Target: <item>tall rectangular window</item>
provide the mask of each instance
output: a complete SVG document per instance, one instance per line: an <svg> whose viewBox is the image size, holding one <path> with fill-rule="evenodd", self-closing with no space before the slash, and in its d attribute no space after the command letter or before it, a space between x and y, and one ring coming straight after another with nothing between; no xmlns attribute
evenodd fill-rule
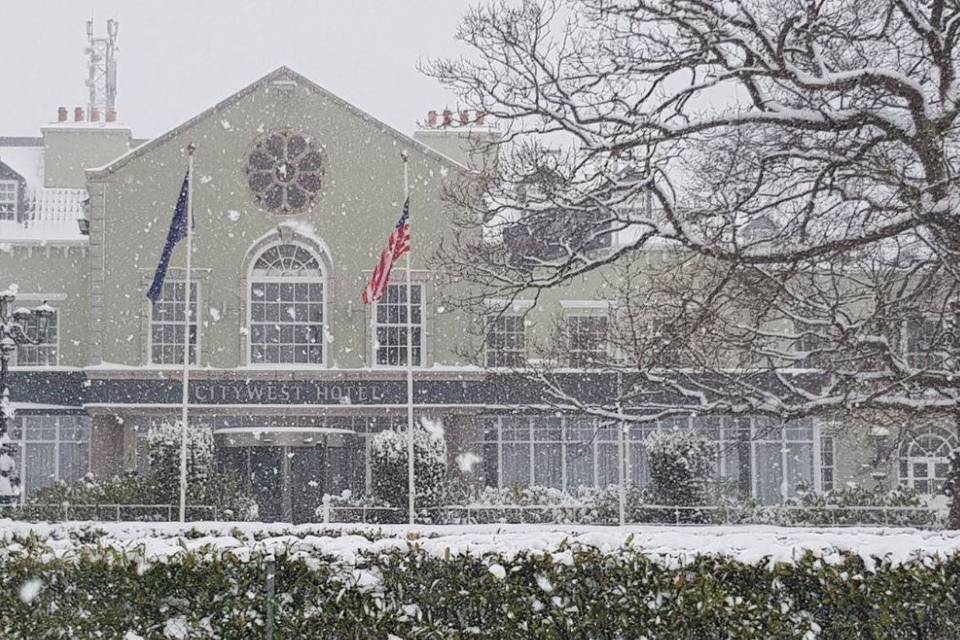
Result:
<svg viewBox="0 0 960 640"><path fill-rule="evenodd" d="M820 462L821 490L824 492L832 491L834 487L835 466L834 459L834 437L825 435L820 437Z"/></svg>
<svg viewBox="0 0 960 640"><path fill-rule="evenodd" d="M40 336L39 329L39 320L33 315L21 323L28 337L35 341L39 339L39 344L30 344L18 345L17 352L17 366L56 366L58 362L58 312L55 310L52 316L48 319L45 332Z"/></svg>
<svg viewBox="0 0 960 640"><path fill-rule="evenodd" d="M512 314L505 314L495 317L488 318L486 341L486 367L504 367L517 368L522 366L525 359L526 346L524 320L523 316Z"/></svg>
<svg viewBox="0 0 960 640"><path fill-rule="evenodd" d="M940 318L934 316L930 317L909 319L905 324L905 354L909 364L914 367L933 368L942 368L948 352L954 348L955 342L952 333L947 330Z"/></svg>
<svg viewBox="0 0 960 640"><path fill-rule="evenodd" d="M805 368L828 369L831 365L830 343L828 338L822 334L826 328L795 322L795 331L798 337L794 342L792 349L797 359L790 365Z"/></svg>
<svg viewBox="0 0 960 640"><path fill-rule="evenodd" d="M81 479L90 469L90 417L66 415L58 416L24 415L14 419L11 431L11 443L14 448L17 467L22 478L24 495L28 496L37 489L51 484L59 480L69 482Z"/></svg>
<svg viewBox="0 0 960 640"><path fill-rule="evenodd" d="M567 340L567 365L573 368L587 368L596 367L604 362L607 351L608 318L604 315L568 315L565 319L565 328Z"/></svg>
<svg viewBox="0 0 960 640"><path fill-rule="evenodd" d="M5 180L0 182L0 220L15 220L16 216L18 199L18 183L15 181L9 181Z"/></svg>
<svg viewBox="0 0 960 640"><path fill-rule="evenodd" d="M185 282L167 280L163 286L160 299L151 305L150 333L150 364L163 365L183 364L184 352L184 331L186 304L186 289ZM198 283L193 282L190 293L189 355L191 364L197 364L198 328Z"/></svg>
<svg viewBox="0 0 960 640"><path fill-rule="evenodd" d="M376 306L375 350L377 366L407 366L407 347L408 313L412 330L412 347L413 353L412 364L417 367L422 365L424 303L423 284L416 283L411 286L411 302L407 301L407 288L405 284L389 284L385 297Z"/></svg>

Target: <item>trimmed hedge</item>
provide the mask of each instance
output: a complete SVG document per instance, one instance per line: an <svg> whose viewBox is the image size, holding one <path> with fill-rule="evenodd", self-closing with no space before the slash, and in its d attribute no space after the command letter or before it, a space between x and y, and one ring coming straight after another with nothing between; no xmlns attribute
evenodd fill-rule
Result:
<svg viewBox="0 0 960 640"><path fill-rule="evenodd" d="M284 639L591 639L628 639L911 638L960 638L960 556L919 560L902 565L845 554L826 560L809 552L790 563L745 564L727 558L699 557L687 562L654 560L635 549L607 552L579 545L544 554L433 557L420 550L361 555L353 565L303 553L275 557L275 639ZM72 560L51 558L49 548L29 540L22 552L11 553L0 567L0 637L5 639L86 638L126 639L213 638L222 640L263 638L267 618L266 556L193 551L159 563L111 549L91 548Z"/></svg>

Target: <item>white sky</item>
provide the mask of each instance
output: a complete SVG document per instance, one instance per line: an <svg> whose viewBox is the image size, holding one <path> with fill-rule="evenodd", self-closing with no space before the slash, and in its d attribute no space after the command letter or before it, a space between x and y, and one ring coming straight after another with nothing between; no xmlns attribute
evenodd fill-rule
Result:
<svg viewBox="0 0 960 640"><path fill-rule="evenodd" d="M56 119L57 106L75 107L87 105L85 21L94 16L96 33L104 36L107 18L119 19L118 50L118 110L121 120L131 125L135 137L154 137L207 108L279 66L284 64L399 130L410 134L429 109L459 106L439 84L416 71L418 60L453 55L465 50L453 39L457 26L473 1L461 0L0 0L0 55L4 75L0 97L0 135L38 136L40 126Z"/></svg>

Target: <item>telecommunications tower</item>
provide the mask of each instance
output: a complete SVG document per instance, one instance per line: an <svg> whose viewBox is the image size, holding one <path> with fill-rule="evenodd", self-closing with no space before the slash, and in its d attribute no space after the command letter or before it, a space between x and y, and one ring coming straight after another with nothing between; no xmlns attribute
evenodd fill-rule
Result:
<svg viewBox="0 0 960 640"><path fill-rule="evenodd" d="M94 37L94 25L92 20L86 21L86 30L89 44L85 52L89 55L88 76L86 83L89 89L88 114L101 113L116 113L117 78L116 55L117 49L116 44L119 22L110 18L107 22L107 37Z"/></svg>

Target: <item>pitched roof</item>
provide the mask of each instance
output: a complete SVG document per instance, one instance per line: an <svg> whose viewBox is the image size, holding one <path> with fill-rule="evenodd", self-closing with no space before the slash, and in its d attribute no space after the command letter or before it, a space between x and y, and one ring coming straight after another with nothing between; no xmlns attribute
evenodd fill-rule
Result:
<svg viewBox="0 0 960 640"><path fill-rule="evenodd" d="M91 178L104 177L123 167L132 160L143 155L206 118L227 108L251 93L271 83L286 80L301 84L349 111L360 118L373 124L378 128L402 142L459 170L468 170L464 165L393 128L286 66L282 66L169 131L137 147L102 167L87 169L86 174Z"/></svg>
<svg viewBox="0 0 960 640"><path fill-rule="evenodd" d="M0 156L0 179L13 180L23 177L14 169L7 164L3 162L3 158Z"/></svg>

